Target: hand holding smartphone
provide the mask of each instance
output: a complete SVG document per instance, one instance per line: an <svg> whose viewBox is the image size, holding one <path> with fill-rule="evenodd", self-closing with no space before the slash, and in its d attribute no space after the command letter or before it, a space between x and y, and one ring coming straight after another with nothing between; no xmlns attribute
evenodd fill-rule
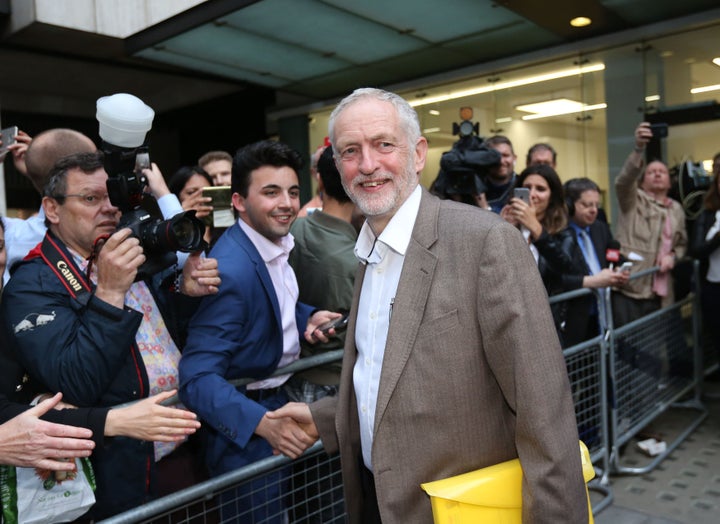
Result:
<svg viewBox="0 0 720 524"><path fill-rule="evenodd" d="M625 261L618 269L619 271L624 272L630 272L632 268L633 264L633 263L629 261Z"/></svg>
<svg viewBox="0 0 720 524"><path fill-rule="evenodd" d="M522 187L518 188L515 188L513 194L514 198L518 198L524 202L528 205L530 205L530 190L527 188Z"/></svg>
<svg viewBox="0 0 720 524"><path fill-rule="evenodd" d="M16 143L16 138L18 134L18 126L11 126L0 131L0 139L2 142L0 145L0 157L3 157L7 152L10 146Z"/></svg>
<svg viewBox="0 0 720 524"><path fill-rule="evenodd" d="M342 314L342 316L320 325L317 329L327 336L330 329L334 328L336 334L343 331L347 328L349 317L348 313Z"/></svg>

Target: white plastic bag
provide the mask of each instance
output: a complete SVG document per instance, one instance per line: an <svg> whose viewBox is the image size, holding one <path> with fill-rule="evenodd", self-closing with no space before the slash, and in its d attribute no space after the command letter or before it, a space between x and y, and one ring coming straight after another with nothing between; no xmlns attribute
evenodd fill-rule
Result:
<svg viewBox="0 0 720 524"><path fill-rule="evenodd" d="M76 459L76 472L59 472L38 469L7 466L0 467L0 496L2 500L4 524L49 524L73 521L86 513L95 502L95 478L89 458Z"/></svg>

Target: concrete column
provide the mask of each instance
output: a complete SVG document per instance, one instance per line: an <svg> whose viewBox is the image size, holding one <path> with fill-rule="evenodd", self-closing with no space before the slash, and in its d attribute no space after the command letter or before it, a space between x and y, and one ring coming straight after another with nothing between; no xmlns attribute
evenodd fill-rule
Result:
<svg viewBox="0 0 720 524"><path fill-rule="evenodd" d="M606 68L604 72L606 110L609 181L608 188L608 218L615 226L618 207L614 184L614 180L634 145L634 130L643 118L644 99L645 95L643 77L644 73L642 52L636 51L636 45L609 50L605 55Z"/></svg>
<svg viewBox="0 0 720 524"><path fill-rule="evenodd" d="M302 206L313 197L313 189L309 170L310 158L310 148L308 122L308 115L295 116L282 118L278 119L278 130L279 140L299 152L303 156L304 164L299 176L301 203Z"/></svg>

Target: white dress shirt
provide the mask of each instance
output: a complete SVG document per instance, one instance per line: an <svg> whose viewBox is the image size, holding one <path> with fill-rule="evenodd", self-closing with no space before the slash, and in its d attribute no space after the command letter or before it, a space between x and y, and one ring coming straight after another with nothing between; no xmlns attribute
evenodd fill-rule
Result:
<svg viewBox="0 0 720 524"><path fill-rule="evenodd" d="M366 467L372 471L371 455L377 398L385 348L394 300L404 261L421 200L421 190L419 185L402 205L377 238L367 222L363 225L356 243L355 254L361 262L367 265L360 295L355 332L355 342L358 354L353 373L354 386L357 401L363 460Z"/></svg>
<svg viewBox="0 0 720 524"><path fill-rule="evenodd" d="M299 289L295 275L288 262L288 256L294 245L294 239L292 235L288 234L281 238L278 243L274 243L256 231L242 220L237 219L241 228L249 238L258 251L269 273L278 301L281 314L281 320L283 335L283 354L278 364L278 369L285 367L299 358L300 348L297 323L295 314L297 302L299 297ZM251 390L274 388L281 385L292 376L288 374L269 378L249 384L246 389Z"/></svg>

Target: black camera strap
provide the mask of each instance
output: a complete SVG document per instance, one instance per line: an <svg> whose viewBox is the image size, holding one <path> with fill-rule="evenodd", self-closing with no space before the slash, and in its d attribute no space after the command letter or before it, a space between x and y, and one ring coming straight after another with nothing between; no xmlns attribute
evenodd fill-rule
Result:
<svg viewBox="0 0 720 524"><path fill-rule="evenodd" d="M58 242L57 238L48 230L40 246L40 256L58 278L73 298L77 299L91 293L92 288L87 279L76 265L71 255Z"/></svg>

